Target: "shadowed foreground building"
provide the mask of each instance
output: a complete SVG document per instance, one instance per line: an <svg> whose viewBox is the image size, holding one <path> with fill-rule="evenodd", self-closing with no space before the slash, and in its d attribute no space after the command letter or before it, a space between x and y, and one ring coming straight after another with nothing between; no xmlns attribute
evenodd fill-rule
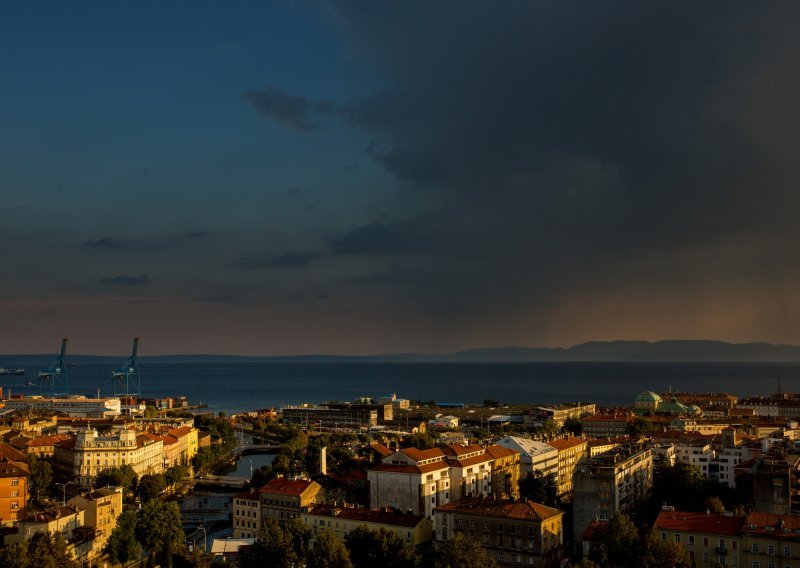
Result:
<svg viewBox="0 0 800 568"><path fill-rule="evenodd" d="M652 484L653 463L651 450L632 446L630 447L619 447L591 458L584 458L578 465L573 478L573 509L574 513L573 526L576 553L582 549L583 544L580 536L592 521L608 521L615 513L628 511L637 500L646 496Z"/></svg>
<svg viewBox="0 0 800 568"><path fill-rule="evenodd" d="M449 540L460 533L470 540L480 543L496 560L501 567L526 566L543 567L558 566L563 556L563 512L540 504L525 500L510 500L473 498L455 501L435 509L436 541Z"/></svg>
<svg viewBox="0 0 800 568"><path fill-rule="evenodd" d="M391 508L373 509L360 508L356 506L342 506L318 505L300 514L301 518L306 526L312 530L312 538L316 537L321 531L327 529L331 530L340 541L344 542L345 536L350 532L361 526L366 526L369 530L376 531L382 528L395 534L401 541L414 546L418 546L432 540L432 523L422 516L396 510Z"/></svg>

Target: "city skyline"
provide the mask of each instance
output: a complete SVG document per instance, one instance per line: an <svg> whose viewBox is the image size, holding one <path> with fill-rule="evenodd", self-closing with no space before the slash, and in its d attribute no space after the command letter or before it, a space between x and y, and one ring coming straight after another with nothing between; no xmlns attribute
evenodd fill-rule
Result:
<svg viewBox="0 0 800 568"><path fill-rule="evenodd" d="M800 344L797 245L798 171L793 159L800 135L797 4L708 2L691 8L670 3L513 2L365 3L333 0L329 2L80 4L9 2L0 7L0 57L5 71L0 140L0 352L53 353L64 335L83 353L124 355L133 336L143 336L143 353L298 354L446 353L475 347L568 346L592 340L710 339Z"/></svg>

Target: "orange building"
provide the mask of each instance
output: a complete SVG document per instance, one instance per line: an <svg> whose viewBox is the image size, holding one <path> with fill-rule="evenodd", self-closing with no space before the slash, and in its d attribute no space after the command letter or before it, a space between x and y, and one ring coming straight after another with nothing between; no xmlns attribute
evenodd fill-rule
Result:
<svg viewBox="0 0 800 568"><path fill-rule="evenodd" d="M29 471L26 465L20 462L4 461L0 463L0 525L9 525L24 517L28 490L28 483Z"/></svg>

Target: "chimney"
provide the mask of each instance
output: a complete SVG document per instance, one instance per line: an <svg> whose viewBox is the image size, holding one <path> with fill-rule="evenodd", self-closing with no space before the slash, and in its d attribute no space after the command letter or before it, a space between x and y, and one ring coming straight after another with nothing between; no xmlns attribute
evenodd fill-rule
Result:
<svg viewBox="0 0 800 568"><path fill-rule="evenodd" d="M327 459L327 448L323 446L320 450L320 472L323 476L327 474L327 465L326 461Z"/></svg>

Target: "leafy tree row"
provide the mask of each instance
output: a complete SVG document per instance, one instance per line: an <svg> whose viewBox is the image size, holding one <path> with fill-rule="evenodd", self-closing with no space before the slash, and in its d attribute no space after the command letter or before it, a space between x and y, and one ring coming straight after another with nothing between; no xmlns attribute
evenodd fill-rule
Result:
<svg viewBox="0 0 800 568"><path fill-rule="evenodd" d="M143 550L149 551L151 565L158 563L165 568L172 566L173 554L184 552L184 539L179 508L176 503L151 500L142 507L138 512L132 511L123 512L110 536L106 549L112 563L124 563L139 559Z"/></svg>
<svg viewBox="0 0 800 568"><path fill-rule="evenodd" d="M376 531L369 530L364 524L347 534L343 544L328 528L319 533L311 545L311 530L296 518L288 521L282 526L272 519L268 520L252 547L240 551L239 568L260 568L267 565L276 568L294 568L298 566L309 568L415 568L420 560L425 568L497 568L494 559L477 543L458 535L454 539L444 542L435 550L430 550L419 559L413 546L398 538L395 533L382 528Z"/></svg>

